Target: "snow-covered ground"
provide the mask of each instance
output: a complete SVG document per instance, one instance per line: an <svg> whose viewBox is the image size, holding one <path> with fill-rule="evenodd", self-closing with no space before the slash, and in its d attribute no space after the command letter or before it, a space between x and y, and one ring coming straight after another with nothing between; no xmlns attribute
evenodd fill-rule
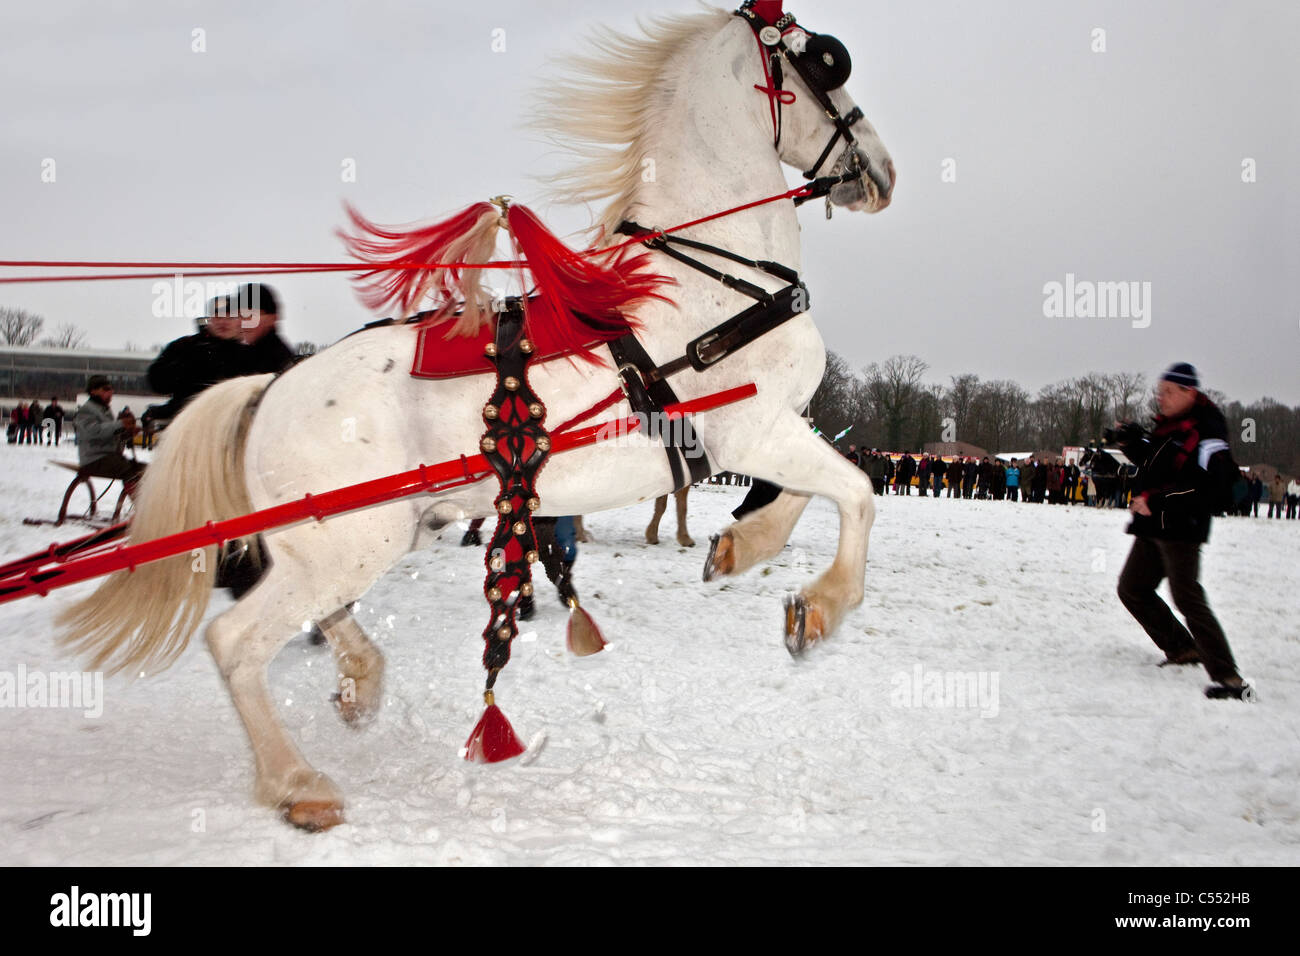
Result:
<svg viewBox="0 0 1300 956"><path fill-rule="evenodd" d="M67 865L334 863L541 864L1300 864L1299 521L1219 520L1203 558L1203 580L1243 670L1260 689L1258 704L1206 701L1201 668L1156 668L1160 655L1113 595L1129 541L1119 512L928 498L879 498L864 600L830 641L793 661L780 642L781 599L831 561L838 522L829 502L813 503L777 561L723 585L700 582L706 536L724 526L740 490L708 488L692 493L690 525L700 547L678 548L670 513L656 548L642 541L651 505L591 516L575 577L586 605L614 645L608 653L575 660L564 651L565 612L542 582L538 613L498 683L498 700L531 750L520 760L489 766L466 764L457 754L481 710L482 558L451 529L428 551L408 556L362 599L358 616L388 660L385 709L360 732L341 723L329 699L336 686L330 651L295 637L272 667L271 682L282 714L310 760L346 792L348 823L320 835L297 832L251 800L252 762L242 727L200 636L170 672L142 681L106 680L101 717L70 709L0 708L0 863ZM46 465L49 449L0 446L0 561L76 535L77 529L23 526L22 516L54 516L68 474ZM86 585L0 606L0 672L75 670L52 644L52 616ZM956 696L958 677L970 678L968 699ZM221 591L210 613L228 605Z"/></svg>

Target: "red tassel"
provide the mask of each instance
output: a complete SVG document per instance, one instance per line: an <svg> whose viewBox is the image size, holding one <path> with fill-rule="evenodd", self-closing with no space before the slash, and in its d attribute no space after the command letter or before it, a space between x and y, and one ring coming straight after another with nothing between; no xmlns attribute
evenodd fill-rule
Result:
<svg viewBox="0 0 1300 956"><path fill-rule="evenodd" d="M425 226L400 229L385 228L367 220L348 204L346 210L358 235L339 234L351 254L366 263L376 267L357 280L359 295L368 306L377 311L394 310L404 316L412 314L418 301L426 294L432 294L435 308L444 309L455 306L463 296L463 268L432 270L390 268L403 263L440 263L452 244L463 239L473 230L488 225L485 221L498 216L498 211L491 203L481 202L446 220ZM436 272L431 288L430 272Z"/></svg>
<svg viewBox="0 0 1300 956"><path fill-rule="evenodd" d="M566 645L569 651L579 657L588 656L602 651L607 645L599 628L589 614L578 605L572 604L566 632Z"/></svg>
<svg viewBox="0 0 1300 956"><path fill-rule="evenodd" d="M512 204L507 214L509 229L541 297L540 303L531 303L528 316L529 334L536 337L539 325L553 328L557 343L595 362L594 357L583 348L594 340L609 341L639 327L630 309L647 298L671 301L658 291L672 279L643 271L650 261L649 254L628 255L626 250L605 256L576 253L561 241L526 207Z"/></svg>
<svg viewBox="0 0 1300 956"><path fill-rule="evenodd" d="M782 7L783 5L783 0L757 0L753 9L756 14L769 24L775 24L783 15Z"/></svg>
<svg viewBox="0 0 1300 956"><path fill-rule="evenodd" d="M526 747L517 737L509 721L496 704L490 702L465 744L464 755L467 761L483 763L494 763L517 757L525 751Z"/></svg>

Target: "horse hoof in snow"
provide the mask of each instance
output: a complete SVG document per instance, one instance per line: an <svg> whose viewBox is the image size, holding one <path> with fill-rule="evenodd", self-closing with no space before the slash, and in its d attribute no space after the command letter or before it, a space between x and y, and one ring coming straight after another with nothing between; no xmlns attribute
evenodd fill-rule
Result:
<svg viewBox="0 0 1300 956"><path fill-rule="evenodd" d="M785 619L784 640L786 648L792 657L800 657L808 646L825 636L825 622L821 610L802 595L788 595L784 602Z"/></svg>
<svg viewBox="0 0 1300 956"><path fill-rule="evenodd" d="M300 801L286 807L283 813L284 819L295 826L310 832L319 832L327 830L344 822L342 803L330 801Z"/></svg>
<svg viewBox="0 0 1300 956"><path fill-rule="evenodd" d="M706 583L719 577L731 574L735 567L735 555L734 544L731 534L728 532L721 535L713 535L710 539L710 549L706 559L703 575L703 579Z"/></svg>
<svg viewBox="0 0 1300 956"><path fill-rule="evenodd" d="M684 547L695 547L695 541L688 535L682 534L677 537L678 544Z"/></svg>

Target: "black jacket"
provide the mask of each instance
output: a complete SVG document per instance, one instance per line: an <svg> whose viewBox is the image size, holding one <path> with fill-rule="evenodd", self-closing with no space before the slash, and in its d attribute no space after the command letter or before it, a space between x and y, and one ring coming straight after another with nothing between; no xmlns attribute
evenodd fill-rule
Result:
<svg viewBox="0 0 1300 956"><path fill-rule="evenodd" d="M1144 497L1152 516L1135 515L1127 530L1134 535L1167 540L1205 542L1208 538L1211 515L1219 487L1236 479L1229 472L1236 470L1227 441L1226 423L1221 412L1206 396L1198 393L1196 402L1187 414L1178 418L1158 417L1150 434L1131 435L1119 447L1139 468L1133 487L1134 497Z"/></svg>
<svg viewBox="0 0 1300 956"><path fill-rule="evenodd" d="M217 382L252 373L250 366L250 349L235 340L223 340L202 331L170 342L150 366L147 375L150 386L156 392L173 396L166 406L167 411L158 417L169 417L176 414L197 394Z"/></svg>
<svg viewBox="0 0 1300 956"><path fill-rule="evenodd" d="M279 373L297 361L294 352L279 336L277 332L272 329L256 342L244 347L248 352L249 371L243 374Z"/></svg>

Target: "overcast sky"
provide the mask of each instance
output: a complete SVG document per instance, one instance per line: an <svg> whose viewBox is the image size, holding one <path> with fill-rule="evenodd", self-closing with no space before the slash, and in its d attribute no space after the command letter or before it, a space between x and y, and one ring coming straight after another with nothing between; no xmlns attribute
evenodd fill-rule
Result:
<svg viewBox="0 0 1300 956"><path fill-rule="evenodd" d="M1152 377L1175 359L1197 364L1205 383L1245 402L1265 395L1300 405L1300 4L1290 0L876 2L813 0L786 5L805 27L842 38L855 60L848 90L880 132L900 173L893 206L875 217L840 213L826 223L819 203L804 206L805 272L826 344L860 367L900 352L929 362L931 382L969 371L987 379L1011 378L1029 389L1091 371L1139 370ZM695 10L693 3L482 1L477 3L51 2L0 6L0 259L342 260L335 234L346 199L380 223L439 216L503 191L545 213L561 232L588 225L588 210L547 206L535 174L556 168L557 158L524 126L530 93L556 72L546 58L580 50L587 28L598 22L631 29L638 14ZM154 318L152 281L0 286L0 302L87 329L90 345L161 344L193 329L184 317ZM341 275L270 279L283 292L286 338L328 343L371 319ZM1047 318L1044 286L1074 281L1150 283L1147 316ZM356 183L340 181L346 159L356 163Z"/></svg>

